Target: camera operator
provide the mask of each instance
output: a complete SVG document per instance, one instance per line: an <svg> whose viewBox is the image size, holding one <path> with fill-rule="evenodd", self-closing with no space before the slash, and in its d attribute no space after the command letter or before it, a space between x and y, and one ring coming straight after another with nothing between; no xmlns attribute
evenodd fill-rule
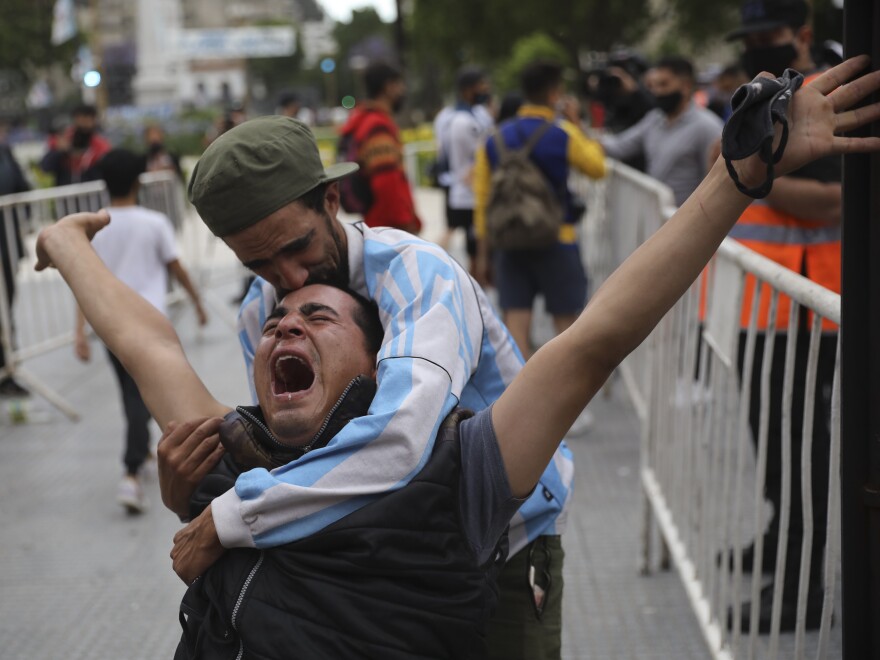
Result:
<svg viewBox="0 0 880 660"><path fill-rule="evenodd" d="M628 54L610 57L607 67L594 70L586 75L586 93L590 99L601 104L604 109L604 129L611 133L621 133L637 123L654 107L654 99L642 82L642 78L648 67L646 62L637 55ZM644 172L646 165L644 155L640 153L621 161Z"/></svg>

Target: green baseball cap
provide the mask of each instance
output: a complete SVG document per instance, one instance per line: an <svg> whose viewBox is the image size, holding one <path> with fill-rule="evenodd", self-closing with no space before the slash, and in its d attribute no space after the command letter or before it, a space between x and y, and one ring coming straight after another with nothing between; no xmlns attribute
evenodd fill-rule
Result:
<svg viewBox="0 0 880 660"><path fill-rule="evenodd" d="M216 236L223 237L248 228L274 212L299 198L321 184L335 181L358 170L357 163L340 163L324 168L315 139L307 125L297 119L281 116L266 116L247 121L221 135L206 149L193 170L188 189L188 195L203 221Z"/></svg>

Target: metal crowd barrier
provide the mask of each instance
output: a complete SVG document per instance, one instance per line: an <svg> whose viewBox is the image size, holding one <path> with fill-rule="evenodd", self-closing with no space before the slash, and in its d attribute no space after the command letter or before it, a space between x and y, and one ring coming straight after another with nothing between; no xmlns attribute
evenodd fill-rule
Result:
<svg viewBox="0 0 880 660"><path fill-rule="evenodd" d="M51 269L38 273L33 270L36 237L40 230L66 215L83 211L96 211L110 204L104 181L96 181L0 196L0 292L0 343L6 363L0 369L0 379L11 376L48 401L72 420L78 419L78 413L63 396L27 368L26 362L44 355L72 342L75 312L73 296L57 272ZM182 227L184 215L179 181L173 173L151 173L143 175L141 194L144 205L167 214Z"/></svg>
<svg viewBox="0 0 880 660"><path fill-rule="evenodd" d="M203 301L211 307L213 314L228 324L234 325L227 302L218 300L211 289L232 279L244 279L245 270L234 258L230 258L229 251L222 242L211 234L200 220L194 210L185 200L183 183L174 171L157 171L141 174L139 200L141 205L161 212L168 216L174 227L182 262L201 293ZM168 303L172 305L184 302L187 298L185 291L175 282L171 282Z"/></svg>
<svg viewBox="0 0 880 660"><path fill-rule="evenodd" d="M676 565L714 659L827 657L840 651L838 642L832 643L832 619L839 562L839 354L832 355L833 379L827 398L817 397L820 351L837 351L837 333L823 331L822 319L840 324L840 297L727 238L702 277L663 320L644 344L619 369L642 426L641 475L646 502L640 567L647 573L652 566L652 519L657 521L664 548ZM586 239L605 236L603 259L590 267L592 278L600 281L672 214L671 196L664 186L618 163L613 163L605 184L585 190L595 208L588 217ZM758 634L762 579L763 534L769 513L764 494L769 458L771 417L781 420L781 492L776 560L773 573L770 634ZM779 633L786 562L799 562L795 634ZM808 583L822 561L822 615L818 632L805 632ZM814 531L813 479L828 480L827 493L817 488L816 502L827 502L827 529ZM750 575L743 570L743 548L753 541L755 564ZM783 380L781 400L770 401L771 376ZM824 556L813 556L816 545L809 542L814 532L825 536ZM789 534L802 527L801 548L787 551ZM758 308L770 298L766 330L758 326ZM741 633L742 602L749 602L749 626ZM776 318L785 309L790 311L787 327L777 328ZM741 328L741 309L748 298L748 327ZM774 366L773 350L784 352L784 367ZM800 475L793 475L794 452L800 452ZM801 502L799 518L792 518L792 498ZM814 446L814 437L828 437L828 447ZM760 295L747 295L755 286L751 278L758 278ZM830 427L825 435L815 433L825 419ZM803 408L803 420L793 418L792 408ZM801 493L792 493L792 483L799 476ZM800 422L803 430L799 444L793 429ZM815 420L817 398L822 409Z"/></svg>

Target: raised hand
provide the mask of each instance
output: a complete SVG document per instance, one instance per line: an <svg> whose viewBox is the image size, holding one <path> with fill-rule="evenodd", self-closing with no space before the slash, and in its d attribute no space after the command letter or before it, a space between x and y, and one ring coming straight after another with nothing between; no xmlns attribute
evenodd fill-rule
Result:
<svg viewBox="0 0 880 660"><path fill-rule="evenodd" d="M52 260L49 255L50 250L49 246L53 242L62 242L76 236L85 236L90 242L96 233L109 224L110 216L107 210L103 209L96 213L78 213L66 216L54 224L43 229L39 234L36 245L37 262L34 269L40 271L53 266Z"/></svg>
<svg viewBox="0 0 880 660"><path fill-rule="evenodd" d="M839 134L851 131L880 118L880 103L850 110L854 105L880 88L880 70L856 77L871 61L864 55L849 59L824 73L809 84L800 88L793 98L789 108L789 135L782 159L775 167L776 176L784 175L820 158L832 155L880 150L880 137L844 137ZM743 183L750 186L761 182L766 175L766 166L756 155L741 161L735 161L734 165Z"/></svg>
<svg viewBox="0 0 880 660"><path fill-rule="evenodd" d="M179 424L171 422L159 442L157 448L158 467L160 487L163 503L183 520L189 516L189 501L198 484L215 466L223 455L224 449L220 442L218 432L222 418L200 418Z"/></svg>
<svg viewBox="0 0 880 660"><path fill-rule="evenodd" d="M222 556L225 551L218 538L212 516L210 504L201 514L185 527L176 533L173 540L174 544L170 554L175 573L188 585L201 575Z"/></svg>

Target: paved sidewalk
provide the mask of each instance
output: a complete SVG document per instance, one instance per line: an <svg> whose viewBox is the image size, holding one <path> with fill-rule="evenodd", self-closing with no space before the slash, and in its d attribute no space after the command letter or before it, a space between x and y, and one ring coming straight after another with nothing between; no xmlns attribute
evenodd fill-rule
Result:
<svg viewBox="0 0 880 660"><path fill-rule="evenodd" d="M28 368L61 392L84 416L73 424L38 398L31 403L31 424L13 425L8 421L6 404L0 403L0 525L5 530L0 539L0 660L171 658L180 634L176 609L184 588L171 570L169 555L172 536L180 526L175 517L161 506L156 480L146 483L152 509L141 517L128 517L114 499L120 476L123 426L116 384L103 351L95 341L92 364L78 364L69 346L27 363ZM709 656L677 575L671 572L642 577L637 571L640 500L638 477L638 426L620 387L612 398L599 397L592 406L597 420L593 431L571 443L577 466L575 500L566 534L564 657L574 659L701 659ZM213 316L207 329L197 330L192 312L186 305L175 310L174 319L190 361L219 400L233 404L249 397L235 335L227 323L233 307L221 308L238 290L237 276L227 273L222 286L212 289ZM439 197L421 194L418 203L429 206L427 238L439 238ZM550 325L545 318L537 334L545 340ZM460 254L460 242L452 245Z"/></svg>

